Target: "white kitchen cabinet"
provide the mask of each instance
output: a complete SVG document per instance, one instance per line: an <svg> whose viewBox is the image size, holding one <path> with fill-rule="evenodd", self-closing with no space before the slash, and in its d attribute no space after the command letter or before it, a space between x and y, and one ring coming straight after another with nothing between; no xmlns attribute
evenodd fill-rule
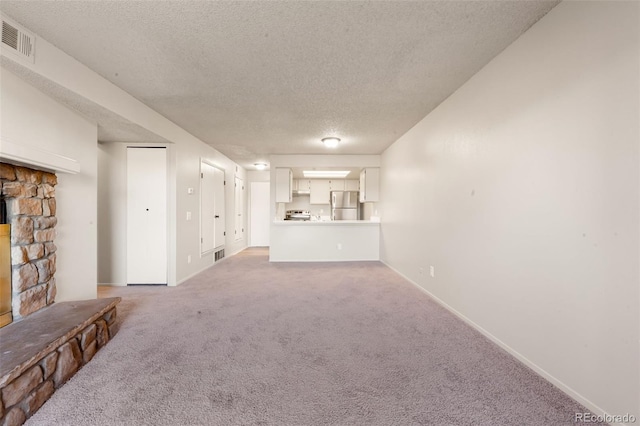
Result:
<svg viewBox="0 0 640 426"><path fill-rule="evenodd" d="M366 168L361 171L360 176L360 185L359 202L375 202L379 201L379 168Z"/></svg>
<svg viewBox="0 0 640 426"><path fill-rule="evenodd" d="M359 180L355 179L348 179L344 181L345 185L345 190L348 191L359 191L360 184Z"/></svg>
<svg viewBox="0 0 640 426"><path fill-rule="evenodd" d="M310 204L330 204L330 181L323 179L310 179Z"/></svg>
<svg viewBox="0 0 640 426"><path fill-rule="evenodd" d="M297 191L298 193L307 194L310 192L310 180L308 179L297 179L295 180L294 181L294 191Z"/></svg>
<svg viewBox="0 0 640 426"><path fill-rule="evenodd" d="M329 182L329 187L330 191L344 191L345 189L345 180L339 179L331 179Z"/></svg>
<svg viewBox="0 0 640 426"><path fill-rule="evenodd" d="M291 168L276 168L276 203L287 203L292 202L293 178L293 174Z"/></svg>

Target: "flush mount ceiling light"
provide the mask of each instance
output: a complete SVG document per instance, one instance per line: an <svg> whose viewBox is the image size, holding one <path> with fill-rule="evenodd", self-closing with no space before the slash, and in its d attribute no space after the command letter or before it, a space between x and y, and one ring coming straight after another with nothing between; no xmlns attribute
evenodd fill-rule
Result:
<svg viewBox="0 0 640 426"><path fill-rule="evenodd" d="M325 144L325 146L329 148L333 148L337 147L341 140L339 138L335 137L327 137L320 140Z"/></svg>
<svg viewBox="0 0 640 426"><path fill-rule="evenodd" d="M254 163L255 168L258 170L265 170L268 164L259 162L260 163Z"/></svg>
<svg viewBox="0 0 640 426"><path fill-rule="evenodd" d="M351 171L332 171L334 170L320 171L315 170L311 171L303 171L304 178L345 178Z"/></svg>

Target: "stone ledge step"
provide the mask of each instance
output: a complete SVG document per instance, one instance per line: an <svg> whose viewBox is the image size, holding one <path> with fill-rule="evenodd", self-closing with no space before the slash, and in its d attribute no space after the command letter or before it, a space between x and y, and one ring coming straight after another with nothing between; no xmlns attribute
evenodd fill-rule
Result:
<svg viewBox="0 0 640 426"><path fill-rule="evenodd" d="M86 327L111 310L122 300L118 297L91 300L67 302L58 302L54 304L0 329L0 389L8 384L42 359L72 338Z"/></svg>

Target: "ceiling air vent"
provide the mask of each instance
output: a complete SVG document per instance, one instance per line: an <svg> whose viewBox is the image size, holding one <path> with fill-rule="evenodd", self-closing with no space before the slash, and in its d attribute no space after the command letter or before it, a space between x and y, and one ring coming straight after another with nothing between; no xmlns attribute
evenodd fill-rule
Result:
<svg viewBox="0 0 640 426"><path fill-rule="evenodd" d="M3 17L2 20L2 52L3 54L7 53L33 63L35 59L35 36L20 26L14 23L9 21Z"/></svg>

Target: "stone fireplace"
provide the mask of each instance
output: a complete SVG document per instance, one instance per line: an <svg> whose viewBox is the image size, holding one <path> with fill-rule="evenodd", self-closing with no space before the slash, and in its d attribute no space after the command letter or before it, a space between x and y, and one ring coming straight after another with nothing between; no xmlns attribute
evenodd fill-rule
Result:
<svg viewBox="0 0 640 426"><path fill-rule="evenodd" d="M56 295L56 285L54 276L56 267L55 227L57 223L56 212L55 187L57 183L56 175L46 172L4 163L0 163L0 190L6 204L8 222L11 226L10 248L12 289L11 294L12 315L14 319L21 319L53 303Z"/></svg>
<svg viewBox="0 0 640 426"><path fill-rule="evenodd" d="M0 340L2 344L2 361L0 365L0 425L20 426L43 405L47 399L94 356L117 333L116 306L121 298L106 298L91 300L54 302L56 295L56 246L54 242L57 223L55 189L58 177L52 173L0 162L0 192L5 210L0 215L7 224L0 225L0 260L0 283L4 281L10 287L3 293L0 285L0 319L13 318L13 322L0 325ZM6 305L12 310L5 313Z"/></svg>

